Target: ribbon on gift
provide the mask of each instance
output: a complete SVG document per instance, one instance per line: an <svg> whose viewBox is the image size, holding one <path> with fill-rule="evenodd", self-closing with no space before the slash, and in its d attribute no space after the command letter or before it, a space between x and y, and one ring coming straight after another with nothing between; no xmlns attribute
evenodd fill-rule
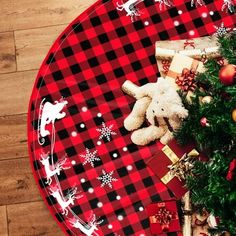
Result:
<svg viewBox="0 0 236 236"><path fill-rule="evenodd" d="M178 218L178 216L176 212L172 212L167 209L166 206L165 202L161 202L163 203L157 203L157 206L158 210L156 214L149 217L150 223L156 223L160 224L162 231L169 231L171 221L179 219Z"/></svg>
<svg viewBox="0 0 236 236"><path fill-rule="evenodd" d="M199 156L199 153L196 149L192 149L189 153L185 154L180 158L176 155L172 149L167 145L165 146L164 146L162 150L163 152L169 159L172 163L169 167L170 170L161 178L161 181L165 184L169 183L173 178L177 177L177 178L181 179L180 176L176 175L171 169L171 167L175 165L179 162L183 160L184 158L189 157L195 158Z"/></svg>
<svg viewBox="0 0 236 236"><path fill-rule="evenodd" d="M189 46L193 48L194 50L195 48L195 42L192 40L187 39L184 43L184 49L185 49Z"/></svg>

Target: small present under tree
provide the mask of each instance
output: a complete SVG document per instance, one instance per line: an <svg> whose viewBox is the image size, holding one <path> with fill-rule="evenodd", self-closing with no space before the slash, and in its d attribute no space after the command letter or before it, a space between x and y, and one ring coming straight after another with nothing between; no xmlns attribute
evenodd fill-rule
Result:
<svg viewBox="0 0 236 236"><path fill-rule="evenodd" d="M198 87L194 92L191 101L188 100L182 95L185 107L189 110L189 117L185 120L180 128L175 134L176 138L180 144L185 144L194 141L199 149L208 155L208 160L195 162L193 169L193 174L187 177L187 185L191 192L193 204L201 209L205 208L210 212L221 219L217 229L212 230L217 231L228 230L232 235L236 234L236 65L236 31L230 33L218 38L220 54L228 61L228 65L224 66L215 60L210 60L205 64L206 72L197 75L196 79Z"/></svg>

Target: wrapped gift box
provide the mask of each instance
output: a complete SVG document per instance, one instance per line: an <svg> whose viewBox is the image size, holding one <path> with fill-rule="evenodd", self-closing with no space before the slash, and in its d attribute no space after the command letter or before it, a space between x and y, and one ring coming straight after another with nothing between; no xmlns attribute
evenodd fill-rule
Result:
<svg viewBox="0 0 236 236"><path fill-rule="evenodd" d="M190 157L194 160L199 158L199 154L193 145L187 145L183 147L177 144L176 140L172 140L169 144L164 146L161 151L156 154L149 159L146 163L152 170L160 179L173 193L178 200L188 191L185 187L185 183L184 178L180 177L184 177L180 168L178 168L178 164L182 164L181 160L186 157ZM176 168L180 171L176 176L172 170Z"/></svg>
<svg viewBox="0 0 236 236"><path fill-rule="evenodd" d="M164 233L176 232L181 231L181 227L180 225L177 207L176 201L166 201L164 202L160 202L152 204L149 205L146 209L149 218L150 226L151 233L154 235L160 235Z"/></svg>

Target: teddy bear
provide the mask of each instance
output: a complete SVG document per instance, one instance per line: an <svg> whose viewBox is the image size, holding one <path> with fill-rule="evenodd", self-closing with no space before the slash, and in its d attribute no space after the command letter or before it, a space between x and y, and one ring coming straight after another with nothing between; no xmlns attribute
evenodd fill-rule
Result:
<svg viewBox="0 0 236 236"><path fill-rule="evenodd" d="M179 128L182 120L188 116L188 110L184 106L180 97L177 91L175 84L170 80L160 77L156 83L148 83L140 87L136 85L132 82L127 79L122 86L122 90L126 93L132 96L138 100L135 103L131 113L126 117L124 121L124 125L125 129L129 131L134 131L131 135L131 139L134 144L143 146L148 144L153 141L160 139L161 144L167 144L174 136L173 132ZM141 128L146 119L151 124L147 127Z"/></svg>

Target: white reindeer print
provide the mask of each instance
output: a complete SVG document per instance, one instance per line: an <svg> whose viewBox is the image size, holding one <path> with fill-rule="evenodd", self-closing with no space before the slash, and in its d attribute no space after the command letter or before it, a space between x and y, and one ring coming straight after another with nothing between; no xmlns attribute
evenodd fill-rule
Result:
<svg viewBox="0 0 236 236"><path fill-rule="evenodd" d="M126 13L126 16L130 16L131 17L131 21L133 22L135 18L141 15L142 13L137 7L138 4L144 1L145 0L128 0L128 1L124 3L123 0L120 1L122 1L121 5L118 1L116 4L117 4L117 8L115 8L119 11L123 11L123 9Z"/></svg>
<svg viewBox="0 0 236 236"><path fill-rule="evenodd" d="M197 5L201 6L205 5L205 2L202 0L191 0L191 4L192 8L194 5L199 6Z"/></svg>
<svg viewBox="0 0 236 236"><path fill-rule="evenodd" d="M50 133L47 129L46 131L46 125L50 124L51 122L54 127L55 120L64 118L66 114L65 112L61 112L64 107L69 103L62 98L61 98L59 102L55 100L55 104L53 104L49 102L45 102L45 99L43 99L40 105L39 113L38 126L38 141L40 145L43 145L45 141L44 137L45 138L48 135L50 135Z"/></svg>
<svg viewBox="0 0 236 236"><path fill-rule="evenodd" d="M74 205L75 199L79 199L83 197L83 195L80 195L76 196L77 192L77 188L73 188L69 191L65 197L62 194L62 193L59 188L55 187L54 188L50 188L50 193L57 201L61 208L63 216L64 215L68 215L68 209L67 209L70 205Z"/></svg>
<svg viewBox="0 0 236 236"><path fill-rule="evenodd" d="M79 218L78 217L74 217L74 218L69 220L69 221L73 227L81 230L85 235L90 236L95 235L93 236L98 236L98 234L94 231L99 229L96 227L101 224L103 221L104 220L97 221L96 218L95 214L92 213L88 221L88 223L86 223Z"/></svg>
<svg viewBox="0 0 236 236"><path fill-rule="evenodd" d="M222 11L226 11L224 10L228 11L227 10L231 12L231 13L234 12L234 6L232 0L223 0Z"/></svg>
<svg viewBox="0 0 236 236"><path fill-rule="evenodd" d="M49 162L50 156L51 155L43 153L42 152L40 161L44 167L45 173L46 173L46 177L47 181L45 183L49 185L51 185L52 181L52 177L55 175L60 175L61 170L65 169L69 169L71 167L67 167L63 165L67 162L67 158L65 157L61 160L60 160L54 165L50 165L50 160Z"/></svg>

